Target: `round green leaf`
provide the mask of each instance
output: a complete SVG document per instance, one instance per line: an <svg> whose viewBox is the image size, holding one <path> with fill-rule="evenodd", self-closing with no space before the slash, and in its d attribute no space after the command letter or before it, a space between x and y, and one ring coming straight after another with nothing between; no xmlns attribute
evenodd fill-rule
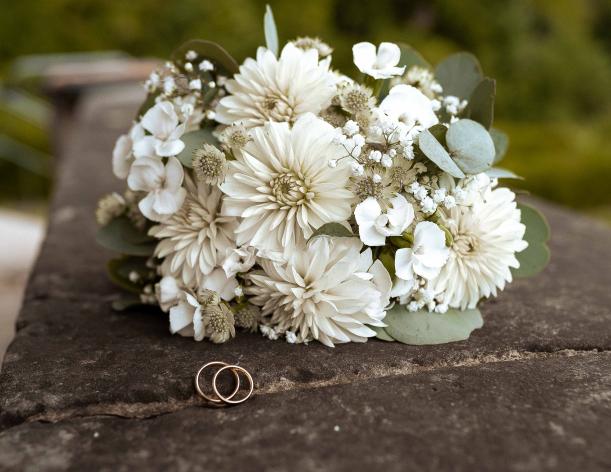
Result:
<svg viewBox="0 0 611 472"><path fill-rule="evenodd" d="M138 256L149 256L153 254L157 243L155 239L147 235L146 233L135 228L128 218L123 216L115 219L99 229L96 235L96 241L102 246L108 249L124 254Z"/></svg>
<svg viewBox="0 0 611 472"><path fill-rule="evenodd" d="M218 141L210 129L205 128L186 133L180 139L185 143L185 147L182 152L176 156L185 167L192 168L193 153L205 143L210 144L217 145Z"/></svg>
<svg viewBox="0 0 611 472"><path fill-rule="evenodd" d="M351 230L344 226L343 224L335 222L327 223L323 225L316 229L309 239L310 241L314 238L319 236L342 237L355 237Z"/></svg>
<svg viewBox="0 0 611 472"><path fill-rule="evenodd" d="M529 242L547 242L550 237L550 229L546 219L542 213L536 209L523 203L519 203L517 205L521 212L521 222L526 226L525 239Z"/></svg>
<svg viewBox="0 0 611 472"><path fill-rule="evenodd" d="M134 297L126 297L114 300L111 305L113 310L121 312L128 310L135 307L143 306L144 304L139 297L132 296Z"/></svg>
<svg viewBox="0 0 611 472"><path fill-rule="evenodd" d="M437 165L440 169L457 178L464 178L465 176L461 169L456 164L452 159L450 155L441 144L429 130L423 130L418 136L418 145L423 154Z"/></svg>
<svg viewBox="0 0 611 472"><path fill-rule="evenodd" d="M529 243L529 246L524 250L516 254L516 257L520 263L520 267L516 269L512 269L512 275L517 278L525 278L532 277L540 273L548 265L550 258L550 252L547 245L539 243Z"/></svg>
<svg viewBox="0 0 611 472"><path fill-rule="evenodd" d="M475 56L466 52L460 52L449 56L439 63L435 71L436 78L443 88L444 95L453 95L463 99L469 99L475 88L482 81L482 71L479 62Z"/></svg>
<svg viewBox="0 0 611 472"><path fill-rule="evenodd" d="M129 277L130 272L134 271L140 274L144 274L145 272L151 270L146 268L146 262L147 258L126 256L128 257L123 257L112 259L107 263L108 274L111 281L120 287L130 292L138 294L142 291L143 285L142 283L132 282Z"/></svg>
<svg viewBox="0 0 611 472"><path fill-rule="evenodd" d="M494 167L484 172L491 178L495 178L499 179L503 178L512 179L518 179L522 180L522 177L507 169L498 167Z"/></svg>
<svg viewBox="0 0 611 472"><path fill-rule="evenodd" d="M466 174L476 174L484 171L490 168L495 156L495 148L491 137L487 130L480 124L470 119L462 119L452 124L451 124L446 134L446 140L447 146L453 159L460 169Z"/></svg>
<svg viewBox="0 0 611 472"><path fill-rule="evenodd" d="M496 91L495 80L486 77L477 85L470 97L467 109L467 116L473 120L478 122L483 125L486 129L490 128L493 122L494 112L494 103Z"/></svg>
<svg viewBox="0 0 611 472"><path fill-rule="evenodd" d="M385 341L389 342L393 342L394 340L385 330L383 327L371 326L369 326L369 328L376 332L376 338Z"/></svg>
<svg viewBox="0 0 611 472"><path fill-rule="evenodd" d="M492 164L496 164L502 160L506 153L509 145L509 140L506 134L499 130L494 128L490 128L489 133L493 141L495 149L495 156Z"/></svg>
<svg viewBox="0 0 611 472"><path fill-rule="evenodd" d="M549 226L544 216L537 209L519 202L518 207L521 212L521 221L526 227L524 238L529 245L526 249L516 254L520 267L512 270L513 277L522 278L531 277L541 272L548 265L550 258L550 252L547 245L550 235L550 231Z"/></svg>
<svg viewBox="0 0 611 472"><path fill-rule="evenodd" d="M432 68L430 64L424 58L420 53L409 45L404 43L398 43L401 52L400 61L398 66L406 66L406 72L412 67L416 66L431 70Z"/></svg>
<svg viewBox="0 0 611 472"><path fill-rule="evenodd" d="M452 309L448 310L445 314L431 313L427 311L410 312L405 306L397 305L389 311L384 321L388 325L384 329L386 333L396 340L410 345L432 345L467 340L473 330L483 327L483 320L479 309L473 309L461 311Z"/></svg>

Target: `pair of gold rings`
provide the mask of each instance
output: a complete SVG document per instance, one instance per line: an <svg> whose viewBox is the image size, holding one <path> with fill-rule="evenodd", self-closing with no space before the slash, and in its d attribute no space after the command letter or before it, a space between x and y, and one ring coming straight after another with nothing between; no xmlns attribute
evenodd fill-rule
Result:
<svg viewBox="0 0 611 472"><path fill-rule="evenodd" d="M242 367L235 365L230 365L224 362L218 361L213 361L202 366L198 371L195 377L195 387L198 394L210 403L218 405L233 405L242 403L249 399L252 395L254 390L254 383L253 378L249 372ZM233 376L235 385L232 392L228 396L221 393L218 386L218 380L221 373L226 371L230 372ZM212 388L214 396L206 393L201 387L200 382L200 378L206 369L219 365L219 367L212 377ZM248 387L245 394L241 394L237 399L235 398L241 390L241 375L247 379Z"/></svg>

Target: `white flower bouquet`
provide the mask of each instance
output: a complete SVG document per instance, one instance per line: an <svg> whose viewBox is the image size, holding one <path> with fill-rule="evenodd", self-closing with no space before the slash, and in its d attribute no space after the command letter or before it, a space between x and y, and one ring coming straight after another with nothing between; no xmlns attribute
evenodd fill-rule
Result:
<svg viewBox="0 0 611 472"><path fill-rule="evenodd" d="M108 263L111 279L134 295L114 302L116 310L139 304L154 304L169 314L171 333L222 343L235 336L237 328L298 344L316 340L328 346L371 338L415 344L434 344L467 339L483 322L477 307L481 300L498 294L514 277L533 276L545 266L549 257L547 224L537 211L515 201L515 194L498 181L517 176L496 166L508 147L505 135L492 127L495 81L484 76L474 55L462 52L448 57L434 68L408 45L359 43L353 46L354 63L359 72L356 80L332 69L331 48L318 39L298 38L280 48L270 8L264 18L266 45L239 66L223 48L209 41L192 41L179 48L164 66L152 73L145 85L149 96L128 133L118 139L111 159L115 176L127 181L127 191L102 197L97 210L98 243L122 255Z"/></svg>

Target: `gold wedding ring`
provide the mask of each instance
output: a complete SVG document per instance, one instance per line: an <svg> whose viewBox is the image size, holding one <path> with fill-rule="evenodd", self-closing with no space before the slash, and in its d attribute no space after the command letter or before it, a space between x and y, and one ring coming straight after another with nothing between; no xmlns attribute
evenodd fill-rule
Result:
<svg viewBox="0 0 611 472"><path fill-rule="evenodd" d="M225 403L234 405L242 403L249 399L253 393L254 389L254 382L252 377L250 373L245 369L239 366L232 365L228 365L220 368L214 375L212 383L213 389L218 398ZM227 397L224 397L219 391L217 385L217 379L221 372L229 369L233 372L243 373L246 377L249 383L249 386L247 394L241 398L237 400L233 400L234 395L233 393Z"/></svg>
<svg viewBox="0 0 611 472"><path fill-rule="evenodd" d="M242 367L235 365L230 365L224 362L218 361L213 361L202 366L198 371L195 377L195 387L198 394L207 401L216 405L225 404L233 405L243 403L252 396L254 389L254 383L253 378L249 372ZM230 371L234 376L235 386L232 392L228 395L223 395L219 390L217 383L219 376L222 371ZM206 369L214 366L222 366L215 373L212 379L212 387L215 397L205 393L200 384L200 378ZM240 380L241 374L248 380L248 388L247 393L237 400L234 398L241 389L242 384Z"/></svg>

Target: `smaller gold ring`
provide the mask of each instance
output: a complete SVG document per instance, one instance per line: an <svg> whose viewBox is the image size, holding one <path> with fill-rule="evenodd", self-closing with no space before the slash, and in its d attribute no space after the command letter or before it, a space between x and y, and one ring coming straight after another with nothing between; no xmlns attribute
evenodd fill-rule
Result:
<svg viewBox="0 0 611 472"><path fill-rule="evenodd" d="M214 392L218 397L222 401L228 404L239 404L247 400L253 394L254 388L254 382L252 377L250 373L245 369L239 366L233 365L227 365L219 369L215 374L214 373L212 384ZM217 379L221 372L228 369L230 369L234 372L238 371L243 373L247 378L249 382L249 390L247 394L242 399L236 400L232 400L233 396L225 397L220 393L217 387Z"/></svg>
<svg viewBox="0 0 611 472"><path fill-rule="evenodd" d="M225 366L222 368L229 367L227 363L222 362L218 361L214 361L206 364L200 368L195 377L195 387L199 395L208 401L214 403L222 403L224 400L219 399L222 397L215 398L211 397L204 393L199 384L199 378L201 374L206 368L215 365ZM236 395L240 388L240 381L239 374L232 370L233 375L235 379L236 385L232 393L226 398L231 399ZM215 392L218 396L217 390L219 390L215 388ZM214 378L216 382L216 374Z"/></svg>

